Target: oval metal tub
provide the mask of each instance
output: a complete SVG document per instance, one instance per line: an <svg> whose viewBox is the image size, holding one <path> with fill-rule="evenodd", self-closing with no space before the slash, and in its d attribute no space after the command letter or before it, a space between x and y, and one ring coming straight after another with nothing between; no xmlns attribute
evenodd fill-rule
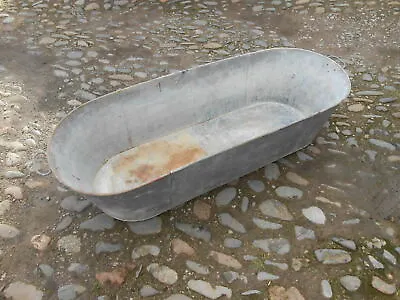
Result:
<svg viewBox="0 0 400 300"><path fill-rule="evenodd" d="M49 143L48 156L50 166L58 180L72 190L83 194L108 215L120 220L135 221L148 219L228 182L298 150L310 144L322 126L339 103L349 95L350 81L345 71L331 59L311 51L299 49L279 48L251 53L219 61L145 82L98 98L81 106L68 115L57 127Z"/></svg>

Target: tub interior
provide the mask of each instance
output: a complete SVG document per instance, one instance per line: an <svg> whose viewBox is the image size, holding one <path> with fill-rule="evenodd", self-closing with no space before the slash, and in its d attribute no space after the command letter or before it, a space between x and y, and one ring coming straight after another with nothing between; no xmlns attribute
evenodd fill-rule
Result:
<svg viewBox="0 0 400 300"><path fill-rule="evenodd" d="M258 137L269 133L301 120L305 117L302 112L288 105L274 102L265 102L246 106L204 122L195 124L192 126L127 150L111 158L100 168L95 177L93 184L96 193L119 193L131 190L155 180L190 164L240 145Z"/></svg>
<svg viewBox="0 0 400 300"><path fill-rule="evenodd" d="M237 57L146 82L94 100L74 111L56 129L49 146L49 161L60 181L77 191L87 194L100 195L117 194L131 190L203 159L270 133L335 106L347 96L349 88L348 76L337 64L325 57L312 52L299 49L276 49Z"/></svg>

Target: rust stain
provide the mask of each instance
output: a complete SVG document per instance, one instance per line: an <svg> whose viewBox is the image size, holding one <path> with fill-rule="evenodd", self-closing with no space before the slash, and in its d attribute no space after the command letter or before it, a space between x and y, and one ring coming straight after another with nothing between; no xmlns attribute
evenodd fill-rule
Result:
<svg viewBox="0 0 400 300"><path fill-rule="evenodd" d="M158 140L147 143L122 153L118 160L113 163L113 173L125 179L125 183L131 185L138 185L153 181L191 163L196 162L207 154L206 152L193 137L186 133L182 133L166 139Z"/></svg>

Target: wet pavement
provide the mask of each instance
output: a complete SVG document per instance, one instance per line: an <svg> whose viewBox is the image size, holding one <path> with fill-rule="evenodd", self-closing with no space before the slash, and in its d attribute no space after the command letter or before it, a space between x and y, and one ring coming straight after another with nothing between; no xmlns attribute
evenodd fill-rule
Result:
<svg viewBox="0 0 400 300"><path fill-rule="evenodd" d="M111 0L102 2L76 1L0 1L0 105L2 112L0 131L0 298L23 299L288 299L399 299L400 229L400 1L292 0L255 1L247 0L211 1L195 0L179 1ZM61 186L47 169L45 152L47 141L56 124L69 112L81 104L112 91L183 69L243 53L274 47L301 47L330 55L345 67L352 80L352 94L338 107L311 146L148 221L137 223L120 222L105 215L85 199Z"/></svg>

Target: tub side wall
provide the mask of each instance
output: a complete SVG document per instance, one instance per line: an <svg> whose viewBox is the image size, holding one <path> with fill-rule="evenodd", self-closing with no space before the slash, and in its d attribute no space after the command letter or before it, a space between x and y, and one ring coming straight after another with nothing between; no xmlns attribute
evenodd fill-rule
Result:
<svg viewBox="0 0 400 300"><path fill-rule="evenodd" d="M303 148L311 143L334 109L334 108L323 112L270 134L192 165L162 179L133 191L111 197L89 197L95 204L106 213L117 219L128 221L141 221L157 215L167 210L180 205L215 188L247 174L280 158Z"/></svg>

